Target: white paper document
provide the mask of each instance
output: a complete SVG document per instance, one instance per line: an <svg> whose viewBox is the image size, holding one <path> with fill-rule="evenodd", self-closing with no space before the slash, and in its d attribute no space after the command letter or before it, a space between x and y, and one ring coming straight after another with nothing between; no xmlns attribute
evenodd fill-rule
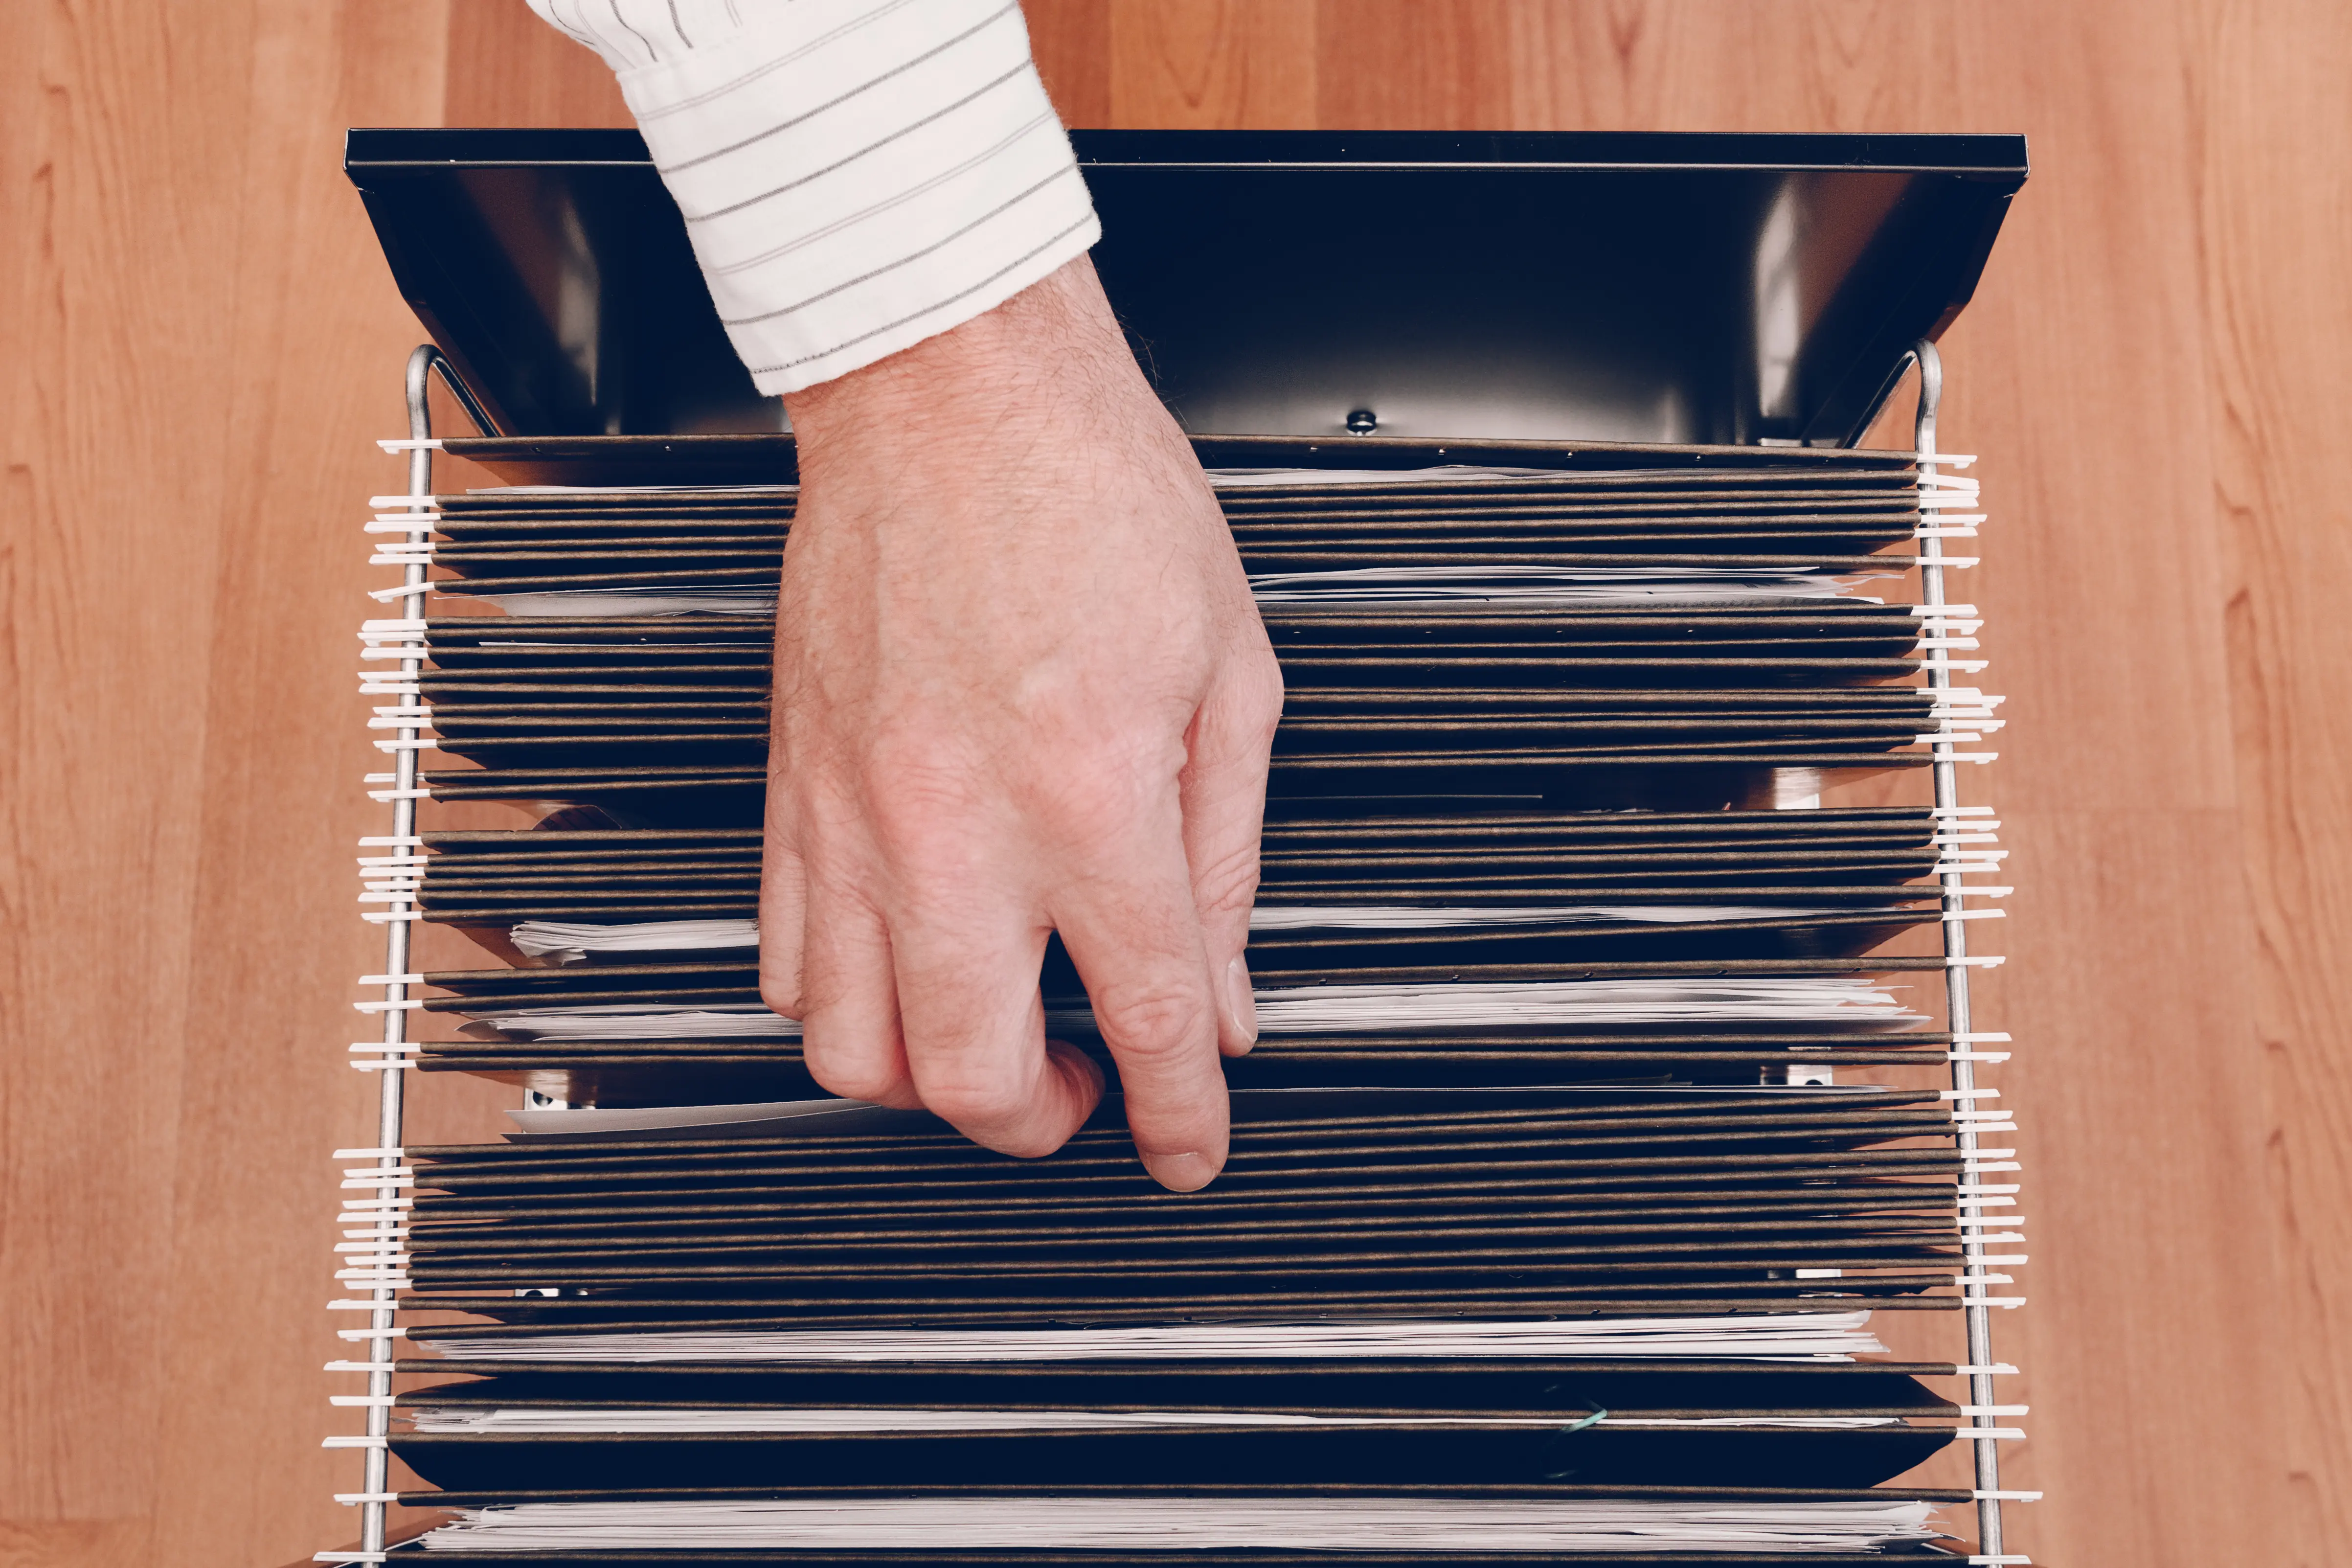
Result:
<svg viewBox="0 0 2352 1568"><path fill-rule="evenodd" d="M1399 1319L1273 1322L1203 1322L1128 1327L1027 1329L706 1331L640 1332L555 1331L435 1339L431 1348L449 1359L621 1363L759 1363L1403 1359L1596 1357L1724 1358L1840 1363L1886 1352L1869 1329L1866 1310L1814 1313L1546 1320Z"/></svg>
<svg viewBox="0 0 2352 1568"><path fill-rule="evenodd" d="M1884 1029L1907 1027L1927 1020L1903 1006L1891 990L1866 978L1767 976L1752 979L1607 980L1423 985L1337 985L1256 991L1257 1023L1262 1035L1559 1025L1804 1023ZM468 1014L503 1033L543 1040L719 1037L797 1039L801 1026L755 1004L679 1009L608 1004ZM1049 1031L1092 1034L1096 1026L1088 1007L1048 1002L1045 1025Z"/></svg>
<svg viewBox="0 0 2352 1568"><path fill-rule="evenodd" d="M523 1552L576 1550L1209 1550L1257 1548L1385 1552L1550 1552L1860 1551L1935 1538L1935 1510L1925 1502L1736 1502L1579 1500L1395 1499L1376 1497L1008 1497L982 1495L880 1500L532 1503L460 1510L457 1522L424 1536L428 1550Z"/></svg>

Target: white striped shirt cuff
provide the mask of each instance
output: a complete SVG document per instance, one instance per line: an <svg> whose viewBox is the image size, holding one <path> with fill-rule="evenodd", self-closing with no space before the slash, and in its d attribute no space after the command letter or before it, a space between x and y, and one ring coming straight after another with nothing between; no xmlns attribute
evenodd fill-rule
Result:
<svg viewBox="0 0 2352 1568"><path fill-rule="evenodd" d="M612 64L667 187L679 206L719 317L762 394L789 393L846 374L981 315L1089 249L1101 232L1068 142L1034 68L1018 0L529 0L536 12Z"/></svg>

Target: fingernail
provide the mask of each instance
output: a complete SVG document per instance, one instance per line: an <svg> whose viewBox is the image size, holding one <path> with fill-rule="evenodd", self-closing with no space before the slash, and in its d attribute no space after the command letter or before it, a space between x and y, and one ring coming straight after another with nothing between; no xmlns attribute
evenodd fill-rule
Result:
<svg viewBox="0 0 2352 1568"><path fill-rule="evenodd" d="M1197 1152L1158 1154L1140 1153L1148 1173L1164 1187L1175 1192L1191 1192L1200 1190L1213 1182L1222 1167Z"/></svg>
<svg viewBox="0 0 2352 1568"><path fill-rule="evenodd" d="M1239 1050L1245 1051L1257 1038L1256 1015L1251 977L1244 956L1236 955L1229 963L1226 973L1226 1005L1229 1020L1234 1031L1244 1042Z"/></svg>

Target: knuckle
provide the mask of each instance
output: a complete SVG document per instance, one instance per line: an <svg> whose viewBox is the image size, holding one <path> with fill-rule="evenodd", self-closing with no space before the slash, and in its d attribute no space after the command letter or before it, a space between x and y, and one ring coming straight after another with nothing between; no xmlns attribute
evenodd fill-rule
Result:
<svg viewBox="0 0 2352 1568"><path fill-rule="evenodd" d="M762 1004L782 1017L797 1019L803 1016L802 987L796 961L788 965L772 961L763 952L759 976L759 990Z"/></svg>
<svg viewBox="0 0 2352 1568"><path fill-rule="evenodd" d="M772 847L783 840L762 858L770 877L793 877L804 884L824 860L838 857L845 843L855 843L854 830L859 817L856 801L844 783L827 771L811 770L781 787L772 784L768 836Z"/></svg>
<svg viewBox="0 0 2352 1568"><path fill-rule="evenodd" d="M898 737L878 737L866 752L862 806L875 834L883 844L899 847L919 847L956 836L961 826L983 808L983 773L979 770L963 767L940 755L936 746L911 744Z"/></svg>
<svg viewBox="0 0 2352 1568"><path fill-rule="evenodd" d="M763 889L774 897L794 898L805 879L805 868L800 846L797 822L771 821L764 825L761 869ZM782 815L785 808L780 805L771 810L772 818Z"/></svg>
<svg viewBox="0 0 2352 1568"><path fill-rule="evenodd" d="M1019 1085L1005 1077L959 1065L947 1065L917 1069L917 1087L927 1108L959 1127L986 1130L1004 1127L1018 1121L1026 1102Z"/></svg>
<svg viewBox="0 0 2352 1568"><path fill-rule="evenodd" d="M1202 706L1197 723L1199 742L1213 755L1227 757L1263 753L1269 751L1282 713L1285 693L1282 674L1269 648L1240 659L1223 674L1212 699Z"/></svg>
<svg viewBox="0 0 2352 1568"><path fill-rule="evenodd" d="M1192 868L1196 904L1202 915L1229 915L1247 910L1253 903L1261 876L1259 846L1255 837L1247 843L1211 856Z"/></svg>
<svg viewBox="0 0 2352 1568"><path fill-rule="evenodd" d="M1026 778L1016 786L1019 798L1038 821L1050 824L1054 838L1088 865L1108 855L1122 865L1121 852L1168 798L1184 763L1180 735L1171 734L1090 739L1031 759Z"/></svg>
<svg viewBox="0 0 2352 1568"><path fill-rule="evenodd" d="M830 1092L850 1099L881 1102L891 1098L900 1084L900 1076L892 1061L866 1052L832 1050L810 1040L803 1047L804 1063L811 1076Z"/></svg>
<svg viewBox="0 0 2352 1568"><path fill-rule="evenodd" d="M852 1099L883 1100L895 1097L907 1082L907 1065L895 1018L877 1017L859 1009L828 1005L809 1006L802 1041L803 1061L809 1073L828 1090Z"/></svg>
<svg viewBox="0 0 2352 1568"><path fill-rule="evenodd" d="M1034 1131L1025 1131L1015 1134L993 1135L974 1141L996 1152L1022 1159L1038 1159L1053 1153L1062 1147L1063 1141L1057 1140L1047 1134Z"/></svg>
<svg viewBox="0 0 2352 1568"><path fill-rule="evenodd" d="M1239 702L1244 722L1270 735L1280 718L1286 696L1286 685L1280 666L1269 645L1261 644L1243 664Z"/></svg>
<svg viewBox="0 0 2352 1568"><path fill-rule="evenodd" d="M1132 769L1097 759L1079 759L1063 772L1052 787L1049 801L1050 818L1058 836L1073 847L1089 855L1113 848L1129 841L1147 809L1147 793Z"/></svg>
<svg viewBox="0 0 2352 1568"><path fill-rule="evenodd" d="M1118 1046L1122 1068L1132 1066L1147 1070L1171 1065L1213 1047L1213 1016L1202 991L1172 984L1143 984L1105 986L1092 998L1096 1019L1106 1038Z"/></svg>

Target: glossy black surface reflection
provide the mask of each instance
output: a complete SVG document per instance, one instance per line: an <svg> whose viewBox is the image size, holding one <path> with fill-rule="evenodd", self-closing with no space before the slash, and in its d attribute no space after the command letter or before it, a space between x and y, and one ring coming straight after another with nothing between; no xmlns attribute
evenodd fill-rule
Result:
<svg viewBox="0 0 2352 1568"><path fill-rule="evenodd" d="M1190 431L1330 437L1370 422L1382 437L1851 444L1893 386L1912 341L1937 334L1968 300L2026 163L2022 137L1537 133L1081 132L1073 136L1106 228L1095 261L1154 382ZM780 404L758 396L723 335L673 206L633 131L353 130L346 157L404 295L509 435L721 433L781 429Z"/></svg>

